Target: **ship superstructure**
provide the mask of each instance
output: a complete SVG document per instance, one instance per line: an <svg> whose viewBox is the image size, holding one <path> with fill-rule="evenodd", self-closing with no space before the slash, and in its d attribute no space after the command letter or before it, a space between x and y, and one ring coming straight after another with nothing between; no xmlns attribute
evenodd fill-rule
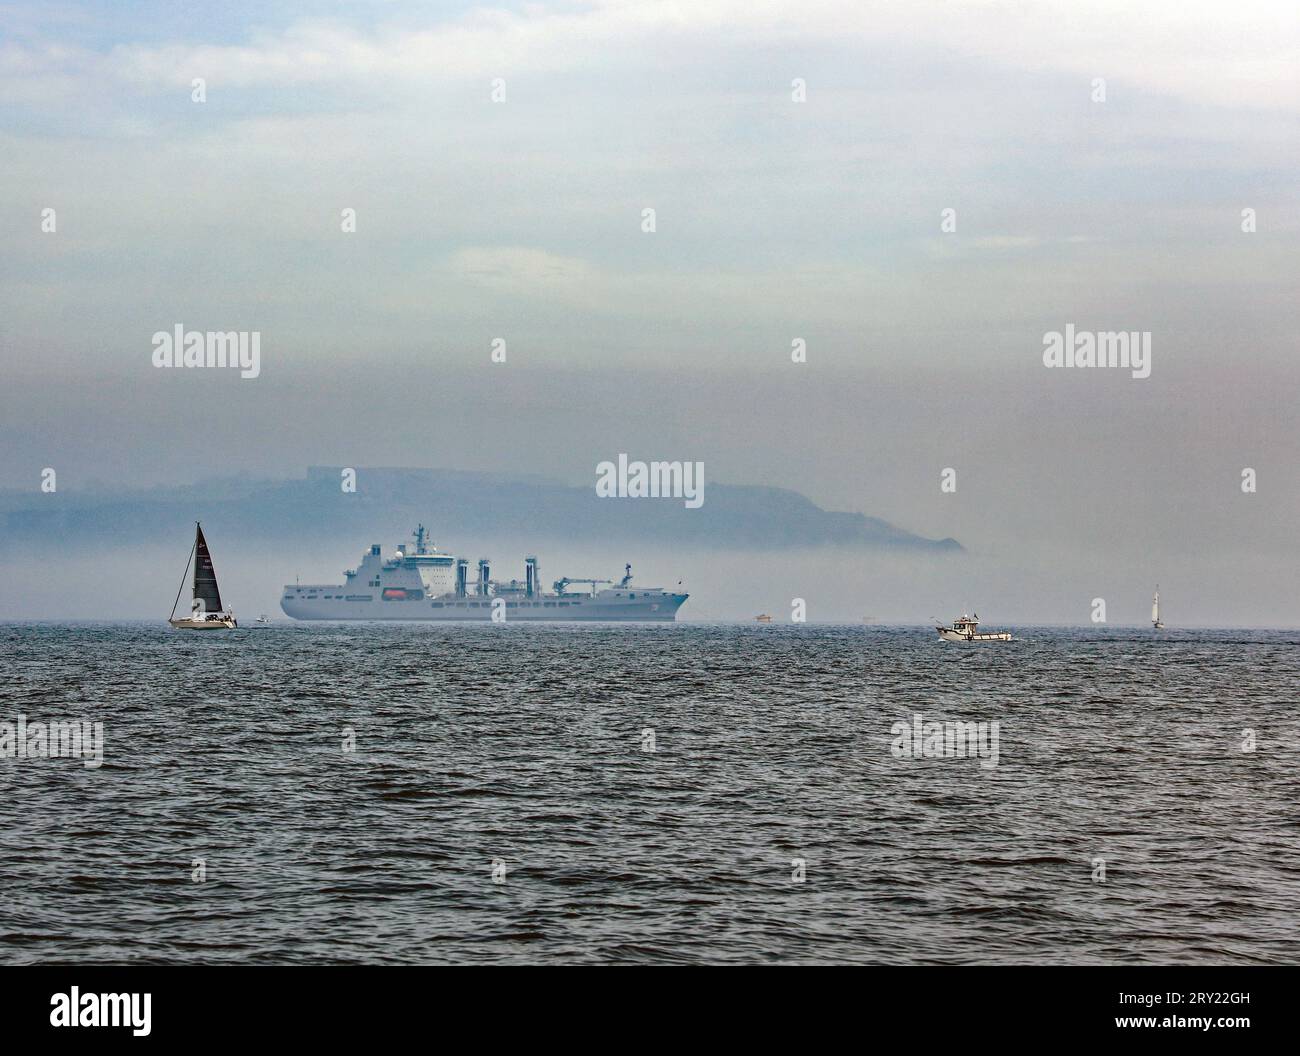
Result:
<svg viewBox="0 0 1300 1056"><path fill-rule="evenodd" d="M677 609L686 601L689 594L633 585L630 563L620 581L563 577L554 582L552 594L542 591L540 565L536 556L525 557L524 580L492 580L489 559L478 558L471 581L469 559L437 550L422 524L413 533L413 543L401 545L386 558L379 543L371 546L356 568L346 571L344 584L313 585L287 584L282 592L281 609L290 617L305 620L387 620L674 621ZM585 585L590 589L576 592L569 587Z"/></svg>

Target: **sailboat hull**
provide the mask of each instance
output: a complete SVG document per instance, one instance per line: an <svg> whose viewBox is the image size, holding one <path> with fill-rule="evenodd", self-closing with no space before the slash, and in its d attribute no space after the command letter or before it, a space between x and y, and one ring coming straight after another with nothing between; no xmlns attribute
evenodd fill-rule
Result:
<svg viewBox="0 0 1300 1056"><path fill-rule="evenodd" d="M190 618L174 619L169 619L169 623L173 628L180 629L206 630L231 629L237 628L237 623L233 615L210 619L194 619Z"/></svg>

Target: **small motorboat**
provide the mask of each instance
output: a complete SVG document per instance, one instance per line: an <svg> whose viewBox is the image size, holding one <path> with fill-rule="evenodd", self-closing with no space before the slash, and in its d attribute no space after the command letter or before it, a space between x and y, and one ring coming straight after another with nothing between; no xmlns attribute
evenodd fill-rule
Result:
<svg viewBox="0 0 1300 1056"><path fill-rule="evenodd" d="M939 636L942 640L959 642L1008 641L1012 640L1011 632L978 633L978 616L968 616L964 614L949 627L940 625L937 629Z"/></svg>

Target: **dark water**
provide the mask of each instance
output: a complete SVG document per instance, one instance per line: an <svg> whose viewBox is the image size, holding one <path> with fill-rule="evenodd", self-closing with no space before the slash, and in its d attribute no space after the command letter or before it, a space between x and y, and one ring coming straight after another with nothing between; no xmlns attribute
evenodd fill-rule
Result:
<svg viewBox="0 0 1300 1056"><path fill-rule="evenodd" d="M72 759L0 759L0 962L598 962L1293 963L1300 959L1300 671L1296 632L1027 631L1009 646L944 645L927 630L850 627L292 626L190 635L144 625L65 626L0 624L0 721L92 718L105 724L105 764L93 770ZM1000 722L998 766L970 758L896 759L891 726L920 712L929 719ZM794 858L806 861L804 883L792 880ZM655 752L642 751L644 729L654 730ZM493 860L505 862L504 883L493 883ZM1242 751L1245 729L1255 730L1256 750Z"/></svg>

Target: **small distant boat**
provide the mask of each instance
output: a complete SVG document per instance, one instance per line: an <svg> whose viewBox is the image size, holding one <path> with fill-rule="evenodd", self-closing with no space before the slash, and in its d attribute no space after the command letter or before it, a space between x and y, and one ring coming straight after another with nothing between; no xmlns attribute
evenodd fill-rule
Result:
<svg viewBox="0 0 1300 1056"><path fill-rule="evenodd" d="M254 622L260 625L269 625L272 621L270 617L264 614L257 616Z"/></svg>
<svg viewBox="0 0 1300 1056"><path fill-rule="evenodd" d="M1008 641L1012 640L1011 632L978 633L978 615L970 616L964 614L949 627L940 625L937 629L940 639L947 641L967 642L976 641Z"/></svg>
<svg viewBox="0 0 1300 1056"><path fill-rule="evenodd" d="M1151 620L1153 625L1153 629L1158 630L1164 629L1164 625L1160 618L1159 605L1160 600L1158 584L1154 593Z"/></svg>
<svg viewBox="0 0 1300 1056"><path fill-rule="evenodd" d="M168 622L173 628L206 630L236 628L237 624L233 613L223 608L210 552L200 525L196 521L196 537ZM189 617L175 618L176 607L186 582L191 563L194 567L191 612Z"/></svg>
<svg viewBox="0 0 1300 1056"><path fill-rule="evenodd" d="M772 616L768 614L760 614L754 618L756 622L763 623L770 623L772 620Z"/></svg>

